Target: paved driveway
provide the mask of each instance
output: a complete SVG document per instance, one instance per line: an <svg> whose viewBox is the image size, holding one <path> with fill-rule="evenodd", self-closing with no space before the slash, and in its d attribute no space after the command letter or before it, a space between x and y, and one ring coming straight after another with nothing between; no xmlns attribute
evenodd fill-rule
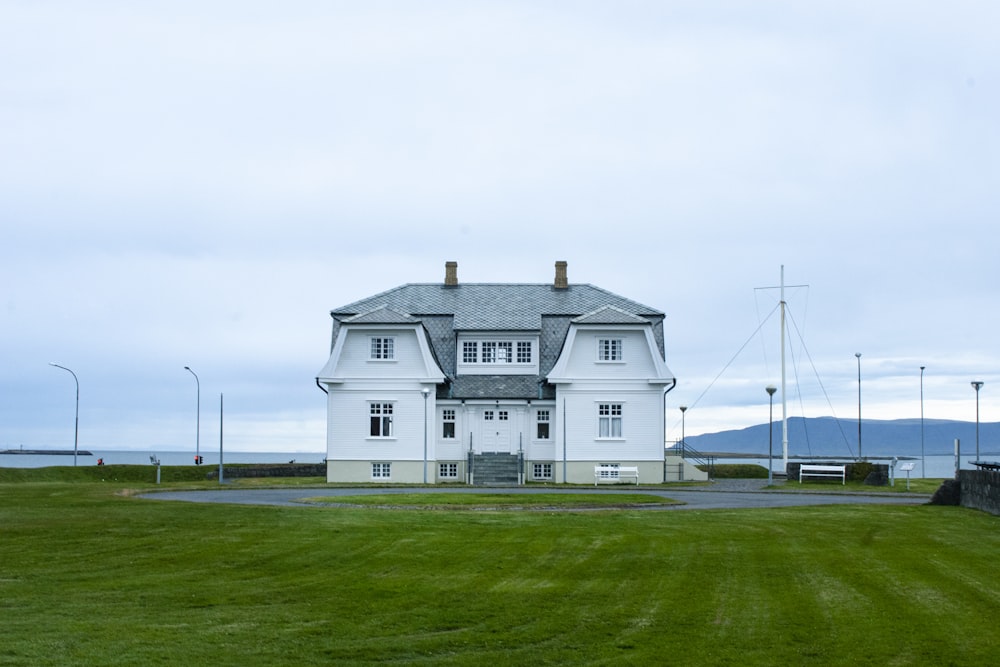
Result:
<svg viewBox="0 0 1000 667"><path fill-rule="evenodd" d="M702 487L679 487L675 489L658 487L602 488L577 487L564 489L523 487L507 488L451 487L327 488L229 489L189 491L170 491L149 493L143 496L150 499L195 502L208 502L251 505L301 506L301 499L315 497L330 497L381 494L447 493L502 493L513 494L564 493L627 494L636 492L674 499L685 504L654 509L664 510L767 508L818 505L847 504L883 504L904 505L923 504L929 500L928 496L915 494L875 493L766 491L760 489L760 483L753 480L722 480Z"/></svg>

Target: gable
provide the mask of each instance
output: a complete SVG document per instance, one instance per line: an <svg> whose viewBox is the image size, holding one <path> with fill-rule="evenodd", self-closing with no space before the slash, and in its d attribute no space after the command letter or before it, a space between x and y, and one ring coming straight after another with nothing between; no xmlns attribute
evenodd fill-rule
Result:
<svg viewBox="0 0 1000 667"><path fill-rule="evenodd" d="M458 339L461 333L476 335L511 334L538 337L538 364L536 381L544 381L556 364L563 350L571 325L651 325L654 344L662 361L664 356L663 335L664 314L656 309L589 284L573 284L557 289L551 284L464 283L455 285L412 283L403 285L332 310L333 325L331 351L335 346L344 324L422 324L434 358L447 378L454 382L459 376L457 355Z"/></svg>
<svg viewBox="0 0 1000 667"><path fill-rule="evenodd" d="M350 317L342 321L343 324L417 324L419 320L403 313L398 312L392 309L383 306L373 310Z"/></svg>
<svg viewBox="0 0 1000 667"><path fill-rule="evenodd" d="M608 305L576 318L572 320L572 324L648 324L649 320L616 307Z"/></svg>

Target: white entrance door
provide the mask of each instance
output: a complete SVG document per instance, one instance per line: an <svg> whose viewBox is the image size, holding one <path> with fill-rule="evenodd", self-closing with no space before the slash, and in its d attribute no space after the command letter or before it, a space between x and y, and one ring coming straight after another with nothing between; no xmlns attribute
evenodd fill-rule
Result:
<svg viewBox="0 0 1000 667"><path fill-rule="evenodd" d="M483 428L482 451L487 452L510 452L510 414L508 410L490 409L483 412Z"/></svg>

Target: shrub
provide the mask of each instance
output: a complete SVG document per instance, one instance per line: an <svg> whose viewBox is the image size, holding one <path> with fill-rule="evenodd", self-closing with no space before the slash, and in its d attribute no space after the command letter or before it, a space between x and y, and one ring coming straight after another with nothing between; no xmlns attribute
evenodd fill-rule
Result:
<svg viewBox="0 0 1000 667"><path fill-rule="evenodd" d="M711 467L711 474L713 478L720 479L765 479L768 477L766 467L755 464L713 464ZM710 466L706 465L699 465L697 468L703 471L709 471Z"/></svg>
<svg viewBox="0 0 1000 667"><path fill-rule="evenodd" d="M848 481L864 482L868 475L875 470L875 466L871 463L866 461L852 463L847 465L846 475Z"/></svg>

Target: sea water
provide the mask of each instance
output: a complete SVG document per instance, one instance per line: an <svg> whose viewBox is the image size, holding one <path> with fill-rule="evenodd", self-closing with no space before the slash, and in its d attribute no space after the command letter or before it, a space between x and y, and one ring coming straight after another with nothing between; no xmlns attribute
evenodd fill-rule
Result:
<svg viewBox="0 0 1000 667"><path fill-rule="evenodd" d="M174 450L82 450L90 453L75 456L77 466L95 466L101 459L105 465L153 465L154 460L165 466L193 465L195 452ZM903 468L904 464L914 464L909 474L911 478L950 478L955 476L956 460L955 455L930 455L925 457L899 458L896 463L894 473L897 479L905 479L907 474ZM227 464L280 463L324 463L327 453L318 451L300 452L233 452L223 451L223 461ZM17 468L36 468L54 466L74 466L74 455L70 454L0 454L0 467ZM713 458L714 463L755 464L767 468L769 459L765 458ZM204 466L219 465L219 450L200 450ZM976 469L971 462L975 457L972 453L959 456L960 469ZM772 471L783 472L782 459L779 455L772 458ZM790 457L789 461L804 462L823 460L822 456L815 456L808 459ZM868 460L874 463L892 463L892 458L874 457ZM985 460L998 460L1000 456L992 455L981 457ZM834 462L848 462L840 457L829 459Z"/></svg>
<svg viewBox="0 0 1000 667"><path fill-rule="evenodd" d="M69 454L0 454L0 467L17 468L34 468L54 466L74 466L74 457L76 466L96 466L101 459L105 465L123 464L128 465L153 465L154 460L165 466L194 465L195 451L161 450L89 450L79 450L75 458L71 450ZM326 457L326 452L235 452L223 451L223 463L229 464L278 463L323 463ZM204 466L219 465L219 450L203 450L199 452L202 457ZM79 451L88 451L88 455L80 454Z"/></svg>

